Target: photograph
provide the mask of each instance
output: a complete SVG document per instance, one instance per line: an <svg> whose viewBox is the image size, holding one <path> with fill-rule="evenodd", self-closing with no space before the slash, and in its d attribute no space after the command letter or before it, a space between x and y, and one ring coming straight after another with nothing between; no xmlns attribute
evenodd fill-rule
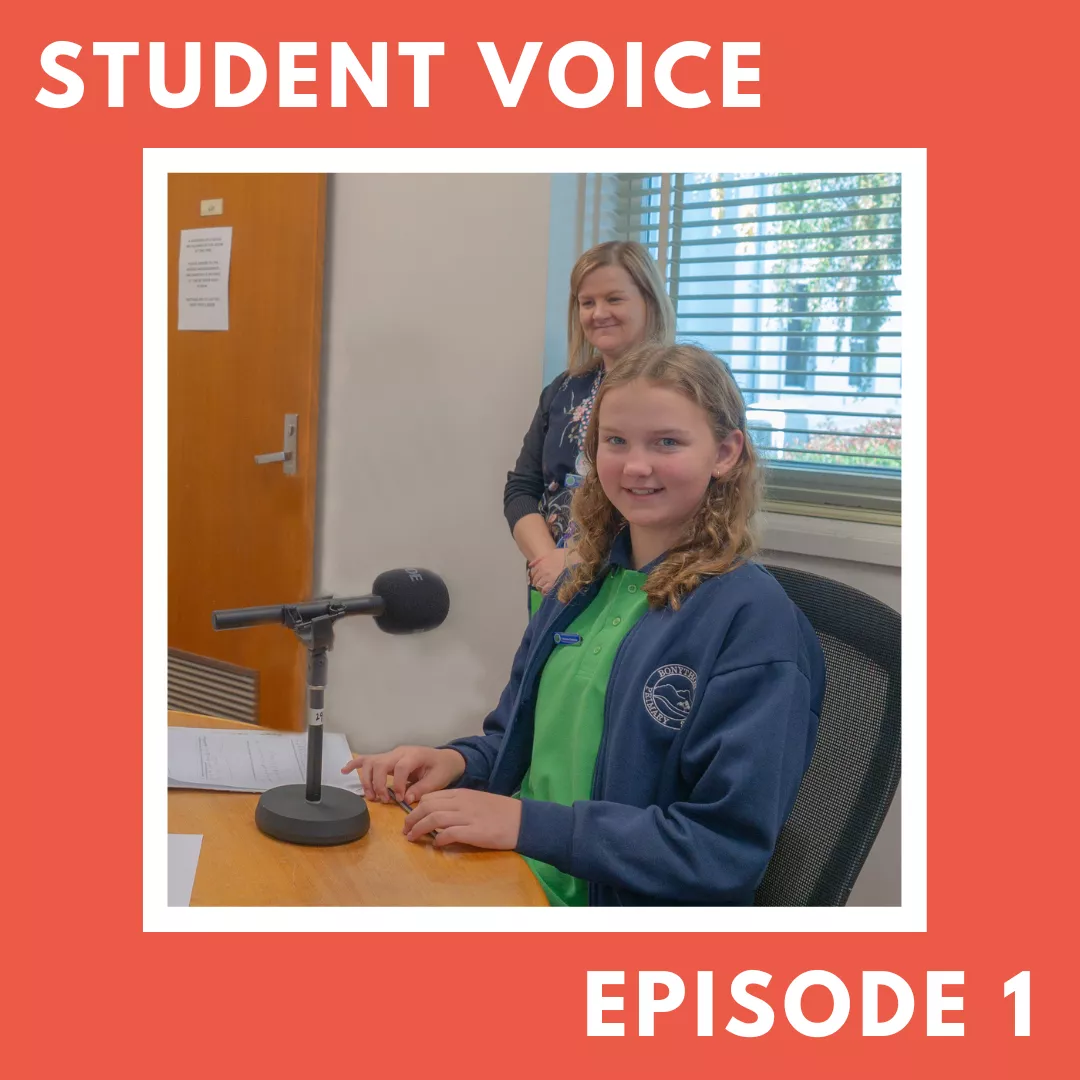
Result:
<svg viewBox="0 0 1080 1080"><path fill-rule="evenodd" d="M167 362L167 721L159 726L168 762L168 900L170 907L644 907L901 909L901 494L905 303L923 307L919 284L906 285L903 200L923 175L852 152L806 170L803 152L746 171L746 154L715 152L715 171L509 172L167 172L167 189Z"/></svg>

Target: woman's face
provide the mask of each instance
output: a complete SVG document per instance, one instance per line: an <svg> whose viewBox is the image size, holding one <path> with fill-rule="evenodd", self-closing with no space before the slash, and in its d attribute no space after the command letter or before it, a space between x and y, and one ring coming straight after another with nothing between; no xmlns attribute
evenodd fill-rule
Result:
<svg viewBox="0 0 1080 1080"><path fill-rule="evenodd" d="M647 308L645 300L628 272L620 265L610 265L597 268L585 276L581 283L577 297L579 318L585 337L607 363L618 359L628 351L644 341L647 321Z"/></svg>

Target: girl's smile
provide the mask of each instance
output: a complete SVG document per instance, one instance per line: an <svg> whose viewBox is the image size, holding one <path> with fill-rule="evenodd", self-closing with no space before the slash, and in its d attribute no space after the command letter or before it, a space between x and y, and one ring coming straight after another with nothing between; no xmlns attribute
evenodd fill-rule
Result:
<svg viewBox="0 0 1080 1080"><path fill-rule="evenodd" d="M607 498L629 524L635 564L645 565L678 542L700 507L710 481L728 471L738 459L743 447L741 431L718 442L707 413L700 405L673 388L639 379L611 388L603 397L598 424L596 475Z"/></svg>

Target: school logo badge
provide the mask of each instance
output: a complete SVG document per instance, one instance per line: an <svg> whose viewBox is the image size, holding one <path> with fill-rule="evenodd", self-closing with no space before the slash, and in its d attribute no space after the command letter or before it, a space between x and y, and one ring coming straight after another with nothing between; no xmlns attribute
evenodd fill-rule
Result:
<svg viewBox="0 0 1080 1080"><path fill-rule="evenodd" d="M644 704L650 716L664 727L680 729L692 709L698 676L691 668L677 664L660 666L647 678L643 692Z"/></svg>

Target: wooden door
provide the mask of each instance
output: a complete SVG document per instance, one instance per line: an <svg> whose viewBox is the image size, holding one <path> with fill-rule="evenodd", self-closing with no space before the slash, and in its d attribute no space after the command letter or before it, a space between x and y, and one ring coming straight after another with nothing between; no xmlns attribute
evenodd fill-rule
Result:
<svg viewBox="0 0 1080 1080"><path fill-rule="evenodd" d="M216 671L249 679L256 692L255 722L281 729L301 729L307 654L288 630L273 626L215 632L210 621L214 609L295 602L312 596L316 463L326 188L325 176L308 174L174 175L169 177L168 486L168 631L171 702L173 662L178 649L212 687ZM232 226L228 329L223 331L178 331L178 290L181 229ZM285 414L298 415L296 472L287 476L281 464L256 464L255 456L282 450ZM222 215L201 217L202 200L223 199ZM192 711L217 711L210 705Z"/></svg>

